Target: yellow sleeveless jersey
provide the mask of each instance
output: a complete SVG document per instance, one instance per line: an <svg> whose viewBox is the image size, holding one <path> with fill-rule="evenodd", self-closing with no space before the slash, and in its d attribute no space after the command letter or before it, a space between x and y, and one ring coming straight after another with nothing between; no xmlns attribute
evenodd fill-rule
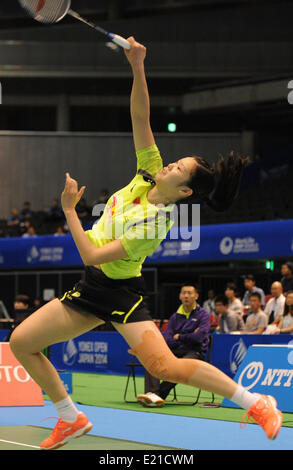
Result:
<svg viewBox="0 0 293 470"><path fill-rule="evenodd" d="M153 145L137 152L137 174L127 186L116 192L110 197L106 205L102 216L93 226L91 230L85 232L92 243L97 247L101 247L114 240L119 238L128 256L122 259L100 265L105 275L113 279L125 279L141 275L141 267L146 257L152 254L165 238L173 223L170 219L170 213L175 205L163 206L156 206L148 202L147 197L148 192L155 183L154 179L156 175L163 167L162 159L157 146Z"/></svg>

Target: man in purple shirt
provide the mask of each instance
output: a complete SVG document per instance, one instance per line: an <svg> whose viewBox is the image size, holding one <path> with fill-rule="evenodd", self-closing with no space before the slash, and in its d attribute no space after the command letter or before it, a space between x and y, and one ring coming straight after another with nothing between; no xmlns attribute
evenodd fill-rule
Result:
<svg viewBox="0 0 293 470"><path fill-rule="evenodd" d="M169 347L178 358L191 358L204 360L209 341L210 323L210 314L196 303L199 295L195 286L188 284L184 284L181 288L179 297L181 304L177 311L173 313L169 320L167 329L163 334ZM177 384L165 381L161 382L152 376L146 370L145 377L145 394L141 394L137 396L137 400L144 406L151 407L160 407L164 406L166 397Z"/></svg>

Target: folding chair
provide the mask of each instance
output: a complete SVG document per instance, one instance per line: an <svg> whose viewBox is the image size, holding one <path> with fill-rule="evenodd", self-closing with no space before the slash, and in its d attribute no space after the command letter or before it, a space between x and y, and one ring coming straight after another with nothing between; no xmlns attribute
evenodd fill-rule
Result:
<svg viewBox="0 0 293 470"><path fill-rule="evenodd" d="M173 389L174 397L172 401L166 401L165 404L186 405L193 406L199 403L199 399L202 391L203 390L199 389L195 400L191 401L179 401L177 398L176 392L176 388L177 384L176 385ZM206 359L206 362L211 363L210 361L210 357L212 345L212 340L213 338L211 334L209 337L209 341ZM215 393L211 392L212 398L211 402L204 402L208 404L213 404L214 402L214 394Z"/></svg>
<svg viewBox="0 0 293 470"><path fill-rule="evenodd" d="M135 397L135 399L137 395L136 380L135 369L138 367L144 367L139 363L135 361L135 356L131 355L131 361L125 365L129 368L124 395L124 401L127 403L137 403L137 400L127 400L127 394L129 386L130 379L132 376ZM184 405L193 406L197 404L199 400L202 391L200 388L198 391L195 400L191 401L179 401L177 397L176 390L176 385L173 389L174 396L172 400L165 401L165 404L170 405ZM212 336L209 337L209 342L206 361L210 363L210 356L212 345ZM212 393L212 401L207 403L214 404L214 393Z"/></svg>
<svg viewBox="0 0 293 470"><path fill-rule="evenodd" d="M125 364L129 368L127 380L125 389L124 394L124 401L127 403L137 403L137 400L128 400L127 397L127 393L129 385L130 378L132 375L134 389L135 399L137 395L136 383L135 370L138 367L142 367L142 364L135 362L135 356L131 354L131 360L129 363Z"/></svg>

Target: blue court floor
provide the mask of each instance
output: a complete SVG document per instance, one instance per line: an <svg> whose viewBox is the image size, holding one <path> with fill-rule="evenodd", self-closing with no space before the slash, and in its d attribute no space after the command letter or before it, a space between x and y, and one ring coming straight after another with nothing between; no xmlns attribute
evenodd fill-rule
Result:
<svg viewBox="0 0 293 470"><path fill-rule="evenodd" d="M248 424L245 429L241 429L239 423L206 419L183 417L179 416L122 410L82 405L77 405L78 409L86 414L94 425L89 435L100 436L122 440L189 450L291 450L293 446L293 428L282 427L278 437L275 441L268 440L260 427L253 424ZM49 401L45 401L45 407L0 407L0 441L5 439L1 432L1 426L22 426L26 425L52 429L57 421L50 419L42 422L43 419L56 416L55 408Z"/></svg>

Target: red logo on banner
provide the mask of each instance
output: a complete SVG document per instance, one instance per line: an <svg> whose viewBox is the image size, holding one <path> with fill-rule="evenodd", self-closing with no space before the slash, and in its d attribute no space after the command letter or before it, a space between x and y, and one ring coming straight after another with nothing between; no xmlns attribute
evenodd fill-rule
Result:
<svg viewBox="0 0 293 470"><path fill-rule="evenodd" d="M41 388L35 383L21 364L17 360L11 351L9 343L0 343L0 406L40 406L45 405Z"/></svg>

